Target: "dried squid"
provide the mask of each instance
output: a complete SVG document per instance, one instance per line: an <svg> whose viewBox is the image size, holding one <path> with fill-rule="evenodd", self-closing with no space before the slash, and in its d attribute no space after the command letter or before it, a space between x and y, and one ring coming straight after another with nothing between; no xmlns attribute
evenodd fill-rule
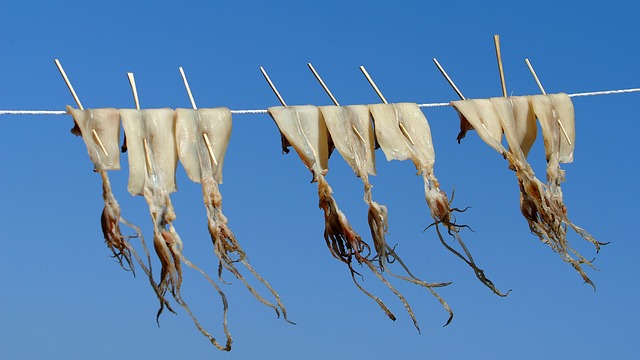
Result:
<svg viewBox="0 0 640 360"><path fill-rule="evenodd" d="M364 184L364 201L369 206L368 215L368 220L372 237L381 268L383 268L387 257L385 235L388 229L387 208L372 200L372 186L369 181L369 175L375 175L374 132L371 124L369 110L366 105L354 105L352 106L323 106L319 108L330 135L338 151L354 171L357 177L361 178Z"/></svg>
<svg viewBox="0 0 640 360"><path fill-rule="evenodd" d="M453 212L464 211L451 207L451 202L439 187L439 183L434 173L435 154L428 121L416 103L397 103L395 104L377 104L369 105L375 124L375 134L388 161L395 160L412 160L418 172L417 175L423 175L425 196L440 241L446 248L464 261L473 269L476 277L496 294L504 296L484 274L483 270L476 265L471 254L460 237L459 232L464 225L456 224ZM466 257L446 243L441 234L439 225L443 225L449 234L460 243Z"/></svg>
<svg viewBox="0 0 640 360"><path fill-rule="evenodd" d="M222 196L218 185L222 183L222 170L224 159L231 133L232 123L231 112L226 107L203 109L176 109L176 143L180 160L191 180L202 185L203 196L208 218L208 227L214 247L214 252L219 260L219 277L223 268L228 270L237 278L242 281L250 292L261 302L275 310L278 315L282 312L286 320L286 310L278 295L268 282L259 275L250 264L246 254L227 225L228 221L226 217L222 212ZM242 263L257 280L261 282L271 293L277 302L277 307L272 304L259 294L247 281L237 268L236 263Z"/></svg>
<svg viewBox="0 0 640 360"><path fill-rule="evenodd" d="M121 209L111 189L107 170L120 170L120 163L118 145L120 130L120 115L116 109L111 108L80 110L67 106L67 113L72 114L75 124L72 133L76 135L81 135L87 147L90 159L94 164L94 171L98 172L102 178L103 198L105 205L101 215L101 226L106 243L113 255L122 267L135 273L133 263L134 257L147 276L162 306L166 306L172 312L171 308L153 279L150 255L141 231L138 227L129 222L121 216ZM134 247L127 241L130 237L140 239L147 260L146 265L138 255ZM119 223L125 224L137 233L132 236L123 236Z"/></svg>
<svg viewBox="0 0 640 360"><path fill-rule="evenodd" d="M337 150L354 171L357 177L361 178L364 184L364 200L368 207L368 221L380 270L387 271L392 275L425 287L436 297L450 314L447 324L452 320L452 313L448 305L432 288L446 285L450 283L439 283L429 284L413 276L393 248L388 245L385 238L388 227L387 207L372 200L372 191L373 186L369 181L369 175L376 175L374 147L375 143L374 130L372 125L369 107L365 105L353 105L351 106L324 106L320 108L325 123ZM410 277L396 275L388 271L386 264L394 262L398 261Z"/></svg>
<svg viewBox="0 0 640 360"><path fill-rule="evenodd" d="M122 235L119 223L127 221L120 217L121 209L112 192L107 170L120 170L120 163L118 145L120 130L120 123L118 110L112 108L80 110L67 106L67 113L71 114L75 123L72 133L83 138L90 158L94 165L94 171L99 173L102 179L104 207L101 216L101 225L105 241L115 258L123 268L134 271L132 255L135 251L127 241L127 237Z"/></svg>
<svg viewBox="0 0 640 360"><path fill-rule="evenodd" d="M592 266L591 262L585 258L570 246L566 238L566 225L569 225L598 248L602 243L597 242L583 230L572 223L567 216L565 207L560 198L536 177L531 167L526 160L526 154L530 147L531 138L535 136L531 132L527 135L523 136L525 128L532 129L531 122L531 105L529 99L525 97L512 97L456 101L451 103L458 112L461 118L470 123L484 141L504 156L509 162L510 169L514 170L519 181L521 211L528 223L532 233L539 237L542 242L548 245L576 270L582 277L585 282L595 287L593 283L583 270L582 265ZM501 134L503 130L510 150L505 149L501 142ZM500 135L496 129L493 134L488 129L495 129L500 124ZM557 155L558 149L554 148L547 151ZM543 134L547 131L543 128ZM568 121L570 116L566 115Z"/></svg>
<svg viewBox="0 0 640 360"><path fill-rule="evenodd" d="M540 123L543 134L547 165L546 177L549 188L555 201L562 204L562 194L560 185L565 179L565 172L560 168L559 163L569 163L573 162L573 153L575 146L575 119L573 105L568 95L561 93L562 94L542 95L536 95L530 97L531 108Z"/></svg>
<svg viewBox="0 0 640 360"><path fill-rule="evenodd" d="M129 168L130 172L128 190L133 196L142 195L148 204L154 227L154 248L161 264L159 288L162 295L170 292L178 304L185 309L197 327L218 349L230 351L232 340L227 325L227 302L226 297L219 287L205 272L193 264L182 254L183 244L173 225L176 216L169 195L177 190L175 176L178 159L175 136L175 115L172 109L150 109L144 110L122 109L120 111L126 136L126 143L129 154ZM180 292L182 280L182 271L181 262L201 273L217 291L221 297L224 309L223 326L226 338L225 346L221 344L202 327L191 311ZM162 313L164 303L160 305L158 316Z"/></svg>
<svg viewBox="0 0 640 360"><path fill-rule="evenodd" d="M319 207L324 211L325 225L324 238L331 253L335 258L345 263L348 267L355 285L364 293L376 302L390 319L395 320L395 316L380 299L363 288L356 279L356 275L360 275L353 267L353 260L365 265L375 274L377 278L390 288L403 304L414 321L414 325L418 328L417 322L407 301L388 281L376 267L373 262L370 246L356 233L349 223L346 217L340 210L333 196L333 191L324 177L328 171L329 141L326 125L319 109L314 105L282 107L284 106L269 107L268 111L276 123L282 135L283 152L287 152L287 146L292 145L313 176L312 182L318 182Z"/></svg>

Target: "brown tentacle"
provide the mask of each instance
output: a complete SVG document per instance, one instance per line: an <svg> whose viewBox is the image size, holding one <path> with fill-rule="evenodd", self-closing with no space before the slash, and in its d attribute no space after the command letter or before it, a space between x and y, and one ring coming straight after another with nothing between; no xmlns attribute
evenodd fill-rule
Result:
<svg viewBox="0 0 640 360"><path fill-rule="evenodd" d="M264 278L263 279L250 264L246 255L233 233L227 225L228 221L222 212L222 196L219 190L218 185L213 178L201 179L205 205L208 216L208 227L214 247L214 252L219 260L219 267L218 274L221 279L222 268L226 269L239 279L256 299L263 304L273 309L279 318L281 311L285 320L290 323L295 324L287 318L287 311L279 295ZM265 299L247 280L240 272L235 265L235 263L241 263L258 281L264 285L276 300L277 306ZM233 254L237 258L232 258Z"/></svg>
<svg viewBox="0 0 640 360"><path fill-rule="evenodd" d="M451 282L441 283L428 283L414 276L405 264L403 260L399 257L395 251L395 248L392 248L387 245L387 251L401 266L409 276L408 277L396 274L392 272L387 269L387 272L391 275L402 280L410 282L423 287L427 288L430 293L439 301L444 308L449 314L449 317L447 321L444 326L447 326L452 320L454 315L452 310L448 304L438 293L433 290L434 287L442 287L447 286L451 284Z"/></svg>
<svg viewBox="0 0 640 360"><path fill-rule="evenodd" d="M600 246L608 244L596 240L588 233L571 222L567 215L566 207L562 201L562 197L558 187L554 192L536 178L529 165L518 160L515 155L505 151L505 156L509 162L509 168L516 172L520 189L521 211L528 223L531 232L547 245L578 272L584 281L595 289L595 285L586 274L582 267L583 263L593 268L592 262L588 260L570 246L566 238L566 225L570 227L586 240L592 243L598 253ZM577 260L570 254L574 254L578 258Z"/></svg>
<svg viewBox="0 0 640 360"><path fill-rule="evenodd" d="M233 340L229 331L227 322L228 306L228 302L225 294L215 282L201 269L191 262L178 250L175 251L180 260L193 269L201 273L220 295L223 305L223 329L226 339L225 345L223 346L201 325L190 309L187 304L181 296L175 300L185 309L186 313L187 312L198 329L204 336L208 338L213 345L220 350L226 351L230 351Z"/></svg>
<svg viewBox="0 0 640 360"><path fill-rule="evenodd" d="M172 205L168 195L157 197L155 199L163 199L162 213L158 216L157 211L155 221L156 226L155 230L154 239L154 243L162 264L160 289L163 294L169 290L178 304L185 309L200 332L217 348L224 351L230 351L232 340L227 324L228 303L225 295L216 283L201 269L189 261L182 253L182 242L178 234L173 227L172 222L175 218ZM180 291L182 280L182 271L181 262L201 273L220 295L223 305L223 327L226 338L226 342L224 346L219 343L199 322L182 296ZM157 316L159 316L162 309L160 309Z"/></svg>
<svg viewBox="0 0 640 360"><path fill-rule="evenodd" d="M101 216L101 224L106 243L121 266L126 270L131 270L135 277L133 258L135 259L146 275L153 289L160 304L156 319L157 321L165 306L170 312L175 313L170 304L164 296L164 292L158 284L153 279L153 275L150 254L143 235L141 229L128 221L121 216L121 209L111 189L110 182L106 170L96 170L101 175L102 183L104 206ZM132 238L136 238L140 240L143 249L147 260L145 265L135 249L128 240ZM128 236L123 236L120 227L120 223L122 223L135 231L136 235Z"/></svg>
<svg viewBox="0 0 640 360"><path fill-rule="evenodd" d="M433 175L426 169L422 170L425 187L425 197L430 208L432 217L435 221L425 229L426 230L435 225L437 236L445 248L462 260L473 269L474 273L479 280L493 292L497 295L503 297L507 296L511 290L504 293L500 292L495 286L492 281L485 276L484 271L477 266L470 252L461 238L459 234L461 229L469 226L457 224L455 218L452 214L451 201L447 199L446 194L439 189L439 184ZM458 241L466 257L452 247L444 240L439 227L440 223L444 226L451 237ZM454 194L452 192L452 200Z"/></svg>
<svg viewBox="0 0 640 360"><path fill-rule="evenodd" d="M111 251L113 256L124 270L131 271L135 275L135 271L132 260L132 255L125 237L122 235L119 223L121 210L111 190L110 184L106 170L96 170L100 173L102 180L102 195L104 202L104 207L101 216L101 226L105 242Z"/></svg>
<svg viewBox="0 0 640 360"><path fill-rule="evenodd" d="M151 265L150 254L143 236L141 229L128 221L121 217L119 221L131 228L136 232L136 236L131 236L130 238L134 237L139 239L143 247L147 260L147 264L146 266L133 247L128 242L127 245L131 252L146 275L157 297L160 304L160 307L156 315L156 321L159 326L159 317L164 309L166 307L170 312L175 313L167 299L165 298L161 289L157 283L153 280L153 273Z"/></svg>
<svg viewBox="0 0 640 360"><path fill-rule="evenodd" d="M328 247L334 257L342 261L348 266L355 284L363 293L376 302L390 319L395 320L395 317L381 299L367 291L356 281L355 275L361 275L354 270L352 262L354 258L359 264L365 264L374 275L390 289L402 303L413 321L415 327L420 332L417 320L410 305L404 297L382 274L373 264L369 256L371 255L370 248L352 228L344 215L338 208L336 203L332 196L332 190L322 175L318 175L319 207L324 210L325 220L325 228L324 237ZM386 244L384 244L384 252L386 252Z"/></svg>

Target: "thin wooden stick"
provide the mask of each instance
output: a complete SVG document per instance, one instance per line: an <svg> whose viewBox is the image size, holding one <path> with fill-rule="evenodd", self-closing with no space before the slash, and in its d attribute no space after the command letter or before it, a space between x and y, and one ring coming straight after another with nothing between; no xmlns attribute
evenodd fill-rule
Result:
<svg viewBox="0 0 640 360"><path fill-rule="evenodd" d="M388 104L387 100L385 98L371 77L366 70L364 66L360 66L359 68L375 91L382 101L383 103Z"/></svg>
<svg viewBox="0 0 640 360"><path fill-rule="evenodd" d="M547 94L541 83L539 79L528 58L526 58L525 61L531 73L535 80L543 95ZM558 124L563 134L569 145L573 145L561 121L558 118Z"/></svg>
<svg viewBox="0 0 640 360"><path fill-rule="evenodd" d="M387 100L386 99L381 92L373 80L364 67L365 66L360 66L360 69L374 90L383 102L383 103L388 104ZM398 124L401 131L406 138L410 141L412 145L416 145L415 144L413 140L409 134L403 123L399 122Z"/></svg>
<svg viewBox="0 0 640 360"><path fill-rule="evenodd" d="M360 139L363 144L366 143L365 139L355 126L356 125L352 125L352 129L359 139Z"/></svg>
<svg viewBox="0 0 640 360"><path fill-rule="evenodd" d="M193 109L197 109L197 107L193 96L189 85L184 71L182 67L179 67L179 70L181 74L183 81L193 108Z"/></svg>
<svg viewBox="0 0 640 360"><path fill-rule="evenodd" d="M131 89L132 89L133 96L136 109L140 110L140 104L138 95L137 88L135 80L134 75L132 72L128 72L127 74Z"/></svg>
<svg viewBox="0 0 640 360"><path fill-rule="evenodd" d="M206 132L203 132L202 137L203 135L204 140L210 156L215 166L218 166L218 163L214 153L208 136Z"/></svg>
<svg viewBox="0 0 640 360"><path fill-rule="evenodd" d="M145 162L148 176L153 176L153 170L152 165L151 158L148 145L148 140L145 138L143 138L143 146L145 154ZM132 91L135 105L137 110L140 110L140 104L135 80L133 72L128 72L127 74ZM126 133L124 143L126 145ZM125 148L125 145L122 147Z"/></svg>
<svg viewBox="0 0 640 360"><path fill-rule="evenodd" d="M191 102L193 110L197 109L197 107L192 93L187 79L184 71L182 67L178 67L181 74L186 90ZM208 136L206 132L203 132L202 136L203 138L209 154L215 166L218 166L218 163Z"/></svg>
<svg viewBox="0 0 640 360"><path fill-rule="evenodd" d="M410 141L412 145L416 145L415 144L413 140L405 127L403 123L399 123L399 127L405 137Z"/></svg>
<svg viewBox="0 0 640 360"><path fill-rule="evenodd" d="M80 110L84 110L84 108L80 101L80 100L62 66L60 61L58 59L54 59L54 62L63 78L74 99ZM107 151L96 130L92 128L92 135L99 146L107 158L109 155Z"/></svg>
<svg viewBox="0 0 640 360"><path fill-rule="evenodd" d="M503 64L501 55L500 42L499 35L494 35L494 42L496 54L498 65L499 72L502 89L503 97L507 97L507 92L505 79L504 75Z"/></svg>
<svg viewBox="0 0 640 360"><path fill-rule="evenodd" d="M137 88L134 75L132 72L127 72L127 75L132 92L134 100L135 108L140 111L140 105ZM127 151L128 150L127 145L127 141L126 132L124 135L123 142L121 148L121 152L123 153Z"/></svg>
<svg viewBox="0 0 640 360"><path fill-rule="evenodd" d="M331 99L336 106L340 106L340 105L329 89L315 69L311 63L308 63L307 65L320 84Z"/></svg>
<svg viewBox="0 0 640 360"><path fill-rule="evenodd" d="M65 82L73 97L80 110L84 110L84 108L81 103L75 91L64 70L59 60L54 58L54 62L56 65Z"/></svg>
<svg viewBox="0 0 640 360"><path fill-rule="evenodd" d="M501 82L503 97L507 97L507 92L505 79L504 75L503 64L501 55L500 42L499 35L494 35L494 42L496 54Z"/></svg>
<svg viewBox="0 0 640 360"><path fill-rule="evenodd" d="M546 95L547 94L540 81L528 58L525 58L525 62L528 67L538 86L542 93L542 94Z"/></svg>
<svg viewBox="0 0 640 360"><path fill-rule="evenodd" d="M449 76L442 66L440 64L436 58L432 58L435 64L441 73L445 78L449 84L460 98L462 100L466 100L466 99L453 81Z"/></svg>
<svg viewBox="0 0 640 360"><path fill-rule="evenodd" d="M262 73L272 90L275 94L279 100L281 102L282 106L287 107L287 105L282 97L271 80L263 67L261 65L260 69Z"/></svg>
<svg viewBox="0 0 640 360"><path fill-rule="evenodd" d="M453 81L448 75L444 69L437 60L436 58L433 58L433 60L436 65L440 71L447 80L454 90L457 93L461 100L466 100L466 99L462 93L457 87ZM481 124L484 129L490 134L492 134L491 133L483 122Z"/></svg>
<svg viewBox="0 0 640 360"><path fill-rule="evenodd" d="M145 154L145 158L147 167L147 170L148 176L152 176L153 174L152 164L149 150L148 146L148 142L146 138L143 138L143 145Z"/></svg>
<svg viewBox="0 0 640 360"><path fill-rule="evenodd" d="M101 149L108 158L109 154L108 153L98 134L95 129L92 129L92 134L95 140L98 144Z"/></svg>
<svg viewBox="0 0 640 360"><path fill-rule="evenodd" d="M186 90L191 102L192 106L192 107L194 110L198 108L197 107L192 93L187 79L184 71L182 67L179 67L179 70L181 74Z"/></svg>
<svg viewBox="0 0 640 360"><path fill-rule="evenodd" d="M308 63L307 65L321 85L325 91L331 99L335 106L340 106L340 105L320 76L311 63ZM356 125L352 125L352 129L357 136L362 142L362 143L366 143L365 139L355 126Z"/></svg>

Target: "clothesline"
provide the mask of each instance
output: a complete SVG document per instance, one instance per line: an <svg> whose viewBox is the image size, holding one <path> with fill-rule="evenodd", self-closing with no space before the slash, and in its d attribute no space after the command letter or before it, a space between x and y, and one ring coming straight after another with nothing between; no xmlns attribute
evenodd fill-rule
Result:
<svg viewBox="0 0 640 360"><path fill-rule="evenodd" d="M0 115L66 115L67 111L43 110L0 110ZM640 88L629 88L631 89L608 90L603 91L587 92L568 94L569 97L580 97L593 96L617 94L627 93L640 92ZM267 113L267 109L250 109L246 110L229 110L233 114L258 114ZM427 108L434 107L442 107L451 105L447 102L442 103L428 103L418 104L419 107Z"/></svg>

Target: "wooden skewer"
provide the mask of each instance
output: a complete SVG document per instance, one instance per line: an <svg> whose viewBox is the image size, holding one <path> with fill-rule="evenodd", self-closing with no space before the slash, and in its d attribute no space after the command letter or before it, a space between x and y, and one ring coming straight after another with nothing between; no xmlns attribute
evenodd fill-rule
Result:
<svg viewBox="0 0 640 360"><path fill-rule="evenodd" d="M197 107L193 96L187 79L184 71L182 67L178 67L180 72L186 89L192 105L192 107L194 110L198 108ZM215 166L218 166L218 163L208 136L206 132L203 132L202 136L203 138L209 154Z"/></svg>
<svg viewBox="0 0 640 360"><path fill-rule="evenodd" d="M307 65L314 75L327 94L331 99L335 106L340 106L340 105L329 89L320 76L311 63L308 63Z"/></svg>
<svg viewBox="0 0 640 360"><path fill-rule="evenodd" d="M457 93L461 100L466 100L466 98L462 93L457 87L453 81L449 76L447 73L437 60L436 58L433 58L433 61L447 81L454 90Z"/></svg>
<svg viewBox="0 0 640 360"><path fill-rule="evenodd" d="M314 75L319 82L320 84L331 99L336 106L340 106L340 105L337 100L333 95L324 82L311 63L308 63L307 65Z"/></svg>
<svg viewBox="0 0 640 360"><path fill-rule="evenodd" d="M325 91L331 99L335 106L340 106L340 105L320 76L311 63L308 63L307 65L321 85ZM357 136L362 142L362 143L366 143L365 139L355 126L356 125L352 125L352 129Z"/></svg>
<svg viewBox="0 0 640 360"><path fill-rule="evenodd" d="M525 62L528 67L538 86L542 93L542 94L546 95L547 94L540 81L528 58L525 58Z"/></svg>
<svg viewBox="0 0 640 360"><path fill-rule="evenodd" d="M95 129L92 129L92 134L95 140L98 144L101 149L108 158L109 154L108 153L98 134Z"/></svg>
<svg viewBox="0 0 640 360"><path fill-rule="evenodd" d="M399 123L399 127L401 130L404 136L410 141L412 145L416 145L415 144L407 130L403 124L404 123Z"/></svg>
<svg viewBox="0 0 640 360"><path fill-rule="evenodd" d="M134 99L134 103L137 110L140 110L140 104L136 85L134 75L132 72L128 72L127 75L133 95ZM121 148L121 152L123 153L127 151L127 142L126 135L125 133L123 140L123 142Z"/></svg>
<svg viewBox="0 0 640 360"><path fill-rule="evenodd" d="M545 95L547 94L541 83L539 79L528 58L526 58L525 61L538 86L543 94ZM561 121L558 118L558 124L563 134L569 145L573 145Z"/></svg>
<svg viewBox="0 0 640 360"><path fill-rule="evenodd" d="M261 65L260 69L262 73L272 90L275 94L279 100L281 102L282 106L287 107L287 105L282 97L271 80L263 67Z"/></svg>
<svg viewBox="0 0 640 360"><path fill-rule="evenodd" d="M137 110L140 110L140 104L135 80L134 75L132 72L127 72L127 75L132 92L134 100L134 103ZM127 146L126 133L124 136L123 143L121 147L121 152L123 153L127 151Z"/></svg>
<svg viewBox="0 0 640 360"><path fill-rule="evenodd" d="M132 91L134 99L134 101L136 109L140 110L140 104L136 85L134 75L131 71L127 73L128 78Z"/></svg>
<svg viewBox="0 0 640 360"><path fill-rule="evenodd" d="M359 67L361 71L367 79L370 84L373 88L377 95L379 96L383 103L388 104L388 103L386 99L381 92L371 77L366 70L364 66Z"/></svg>
<svg viewBox="0 0 640 360"><path fill-rule="evenodd" d="M214 153L212 147L211 142L210 144L209 138L206 132L203 132L202 137L203 135L204 140L208 150L210 156L216 167L217 165L218 167L218 163L217 161Z"/></svg>
<svg viewBox="0 0 640 360"><path fill-rule="evenodd" d="M504 74L502 58L501 56L500 43L499 35L494 35L494 41L499 71L502 89L503 97L507 97L507 92L505 79Z"/></svg>
<svg viewBox="0 0 640 360"><path fill-rule="evenodd" d="M59 60L54 58L54 62L56 65L65 82L73 97L80 110L84 110L84 108L81 103L78 96L77 95L62 66Z"/></svg>
<svg viewBox="0 0 640 360"><path fill-rule="evenodd" d="M360 66L360 69L374 90L383 102L384 104L388 104L387 100L386 99L381 92L373 80L364 67L365 66ZM405 127L403 123L399 122L398 124L401 131L405 137L409 140L412 145L416 145Z"/></svg>
<svg viewBox="0 0 640 360"><path fill-rule="evenodd" d="M288 107L285 102L266 72L263 67L260 67L261 72L270 86L272 90L278 98L281 103L284 107ZM308 63L309 68L310 68L318 80L320 81L324 88L330 96L335 105L339 106L337 101L330 92L311 64ZM366 142L355 126L352 126L352 128L356 134L361 140L361 141Z"/></svg>
<svg viewBox="0 0 640 360"><path fill-rule="evenodd" d="M363 136L362 135L355 126L356 125L352 125L352 129L356 135L360 140L364 145L366 142Z"/></svg>
<svg viewBox="0 0 640 360"><path fill-rule="evenodd" d="M436 58L433 58L433 60L436 65L440 71L447 80L454 90L457 93L461 100L466 100L466 99L462 93L457 87L453 81L448 75L444 69L437 60ZM492 136L491 133L483 122L481 124L484 129L488 133Z"/></svg>
<svg viewBox="0 0 640 360"><path fill-rule="evenodd" d="M145 159L147 167L147 170L148 176L152 176L153 174L152 164L148 145L148 142L146 138L143 138L143 144L145 155Z"/></svg>
<svg viewBox="0 0 640 360"><path fill-rule="evenodd" d="M449 76L442 66L440 64L436 58L432 58L435 64L441 73L445 78L449 84L460 98L462 100L466 100L466 99L453 81Z"/></svg>
<svg viewBox="0 0 640 360"><path fill-rule="evenodd" d="M150 153L147 139L143 137L143 147L145 154L145 162L148 176L153 176L153 171ZM135 106L137 110L140 110L140 104L135 80L133 72L128 72L127 74L132 91L134 99ZM123 149L126 149L126 133L125 138L123 146Z"/></svg>
<svg viewBox="0 0 640 360"><path fill-rule="evenodd" d="M193 109L197 109L197 107L193 96L189 85L184 71L182 67L179 67L179 70L181 74L183 81L193 108Z"/></svg>
<svg viewBox="0 0 640 360"><path fill-rule="evenodd" d="M62 66L60 61L58 59L54 59L54 62L63 78L74 99L80 110L84 110L84 108L80 101L80 100ZM95 140L98 144L101 149L108 158L109 155L107 151L96 130L92 128L92 134Z"/></svg>

